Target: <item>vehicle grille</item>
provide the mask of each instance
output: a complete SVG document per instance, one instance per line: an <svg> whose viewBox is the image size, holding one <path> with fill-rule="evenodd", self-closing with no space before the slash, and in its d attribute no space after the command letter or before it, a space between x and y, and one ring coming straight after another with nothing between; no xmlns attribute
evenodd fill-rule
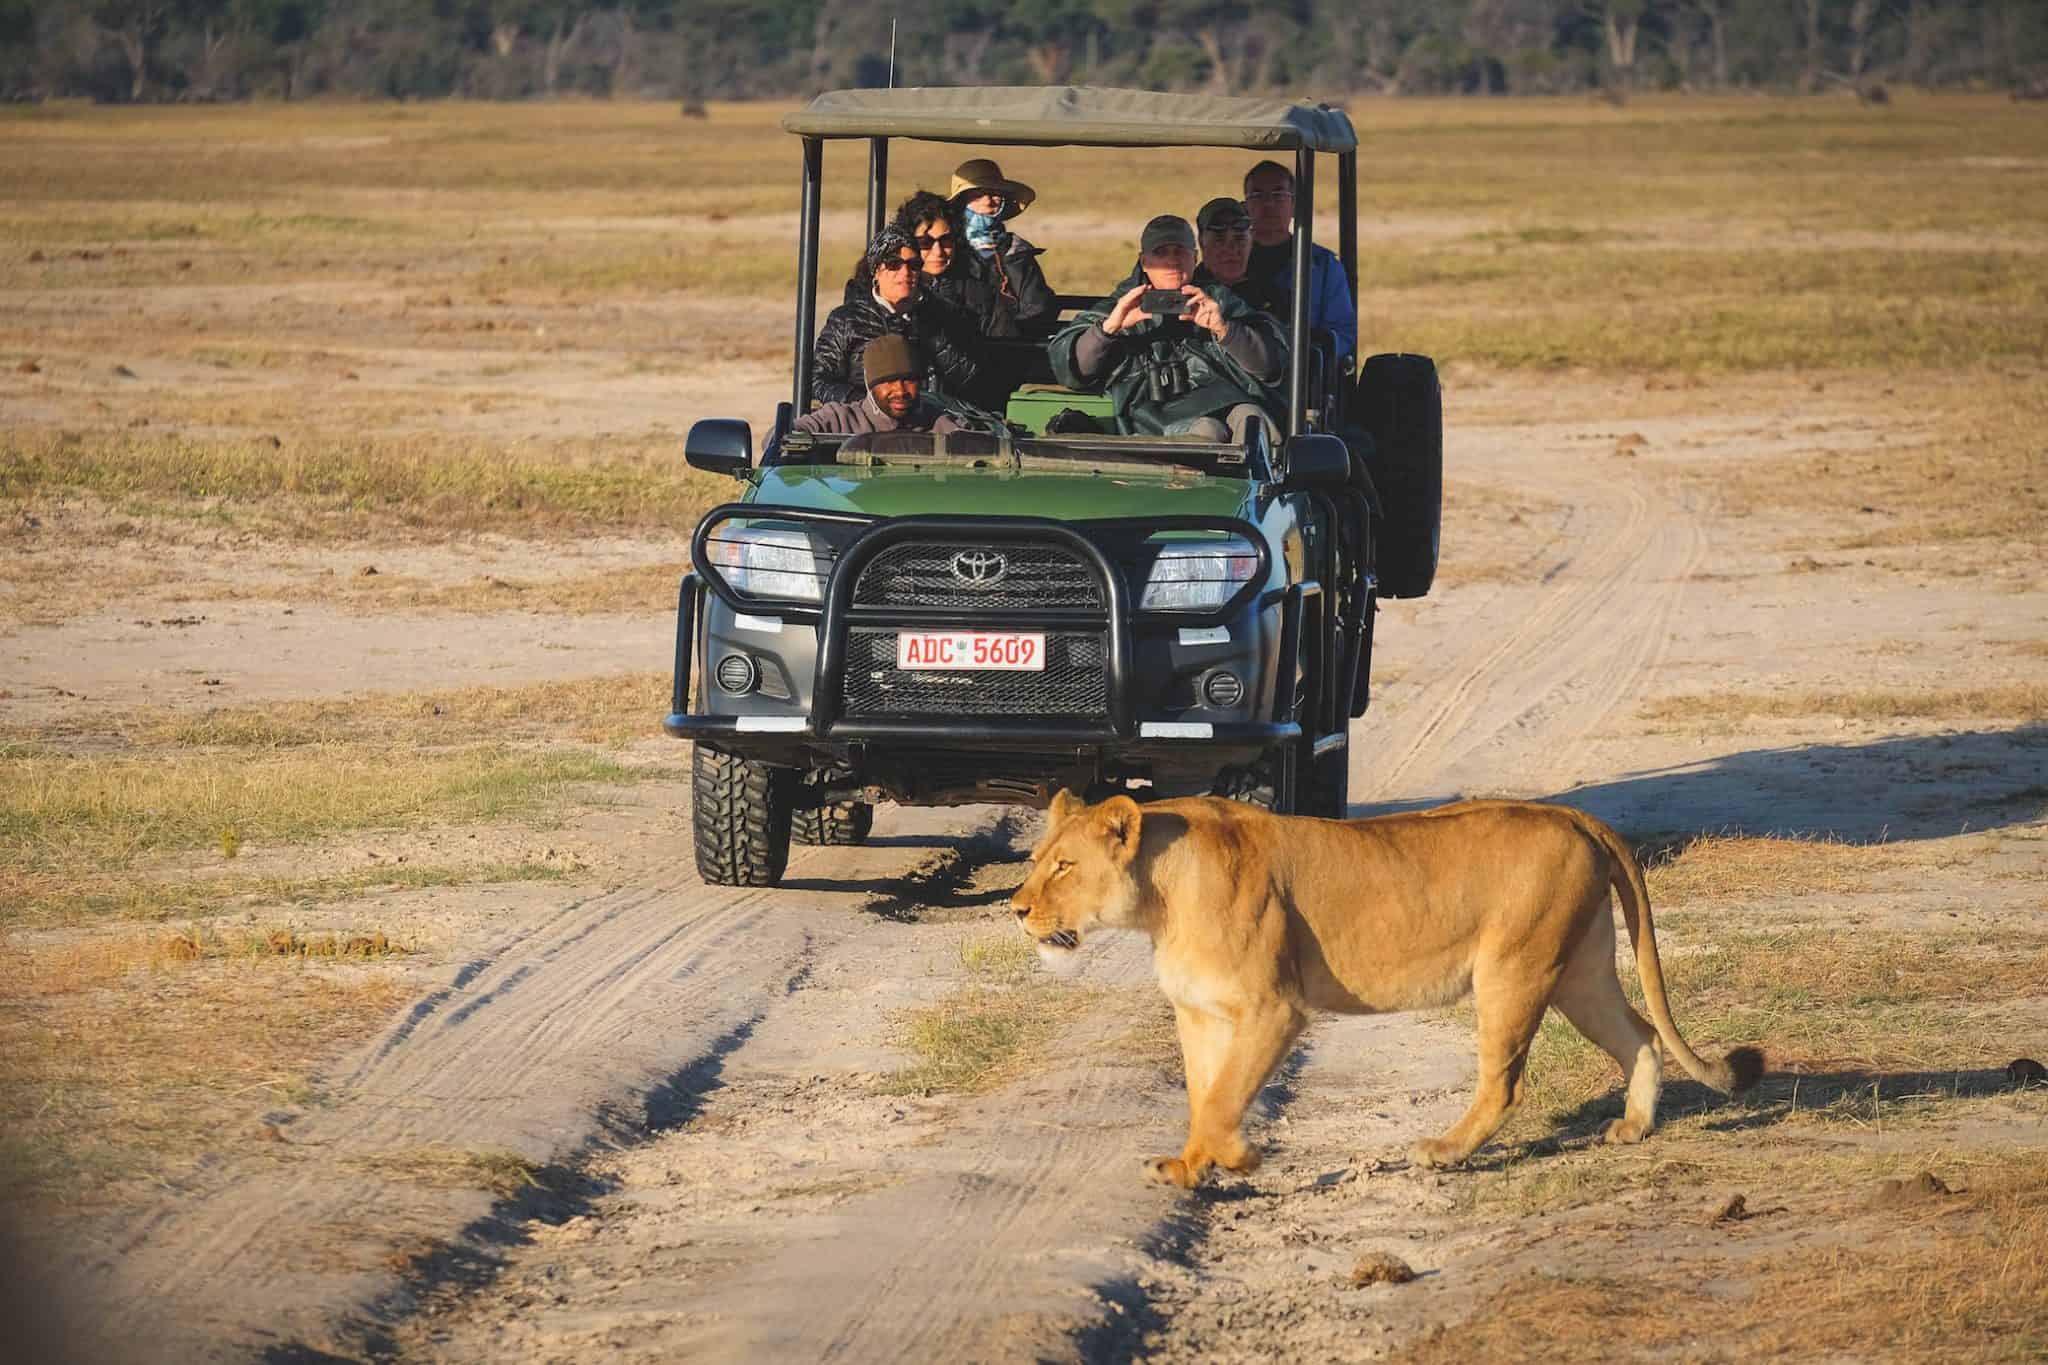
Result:
<svg viewBox="0 0 2048 1365"><path fill-rule="evenodd" d="M1045 544L991 546L968 543L917 543L894 546L880 552L861 572L852 597L855 606L908 606L975 610L1104 609L1103 587L1090 564L1066 549Z"/></svg>
<svg viewBox="0 0 2048 1365"><path fill-rule="evenodd" d="M1047 666L1042 672L904 670L896 667L898 631L893 628L854 627L848 631L842 714L848 717L915 716L1004 716L1104 718L1107 714L1108 695L1105 636L1099 632L1052 632L1047 634Z"/></svg>

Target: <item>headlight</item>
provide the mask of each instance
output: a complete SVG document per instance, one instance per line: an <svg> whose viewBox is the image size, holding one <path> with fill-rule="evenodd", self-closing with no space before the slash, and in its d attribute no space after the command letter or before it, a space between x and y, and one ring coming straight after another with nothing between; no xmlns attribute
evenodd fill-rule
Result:
<svg viewBox="0 0 2048 1365"><path fill-rule="evenodd" d="M1258 550L1244 537L1231 535L1213 539L1162 542L1148 574L1140 603L1140 610L1206 610L1221 607L1249 582L1258 569Z"/></svg>
<svg viewBox="0 0 2048 1365"><path fill-rule="evenodd" d="M710 563L735 592L755 598L816 602L821 600L824 575L811 540L802 530L788 527L749 525L736 520L721 524L707 540Z"/></svg>

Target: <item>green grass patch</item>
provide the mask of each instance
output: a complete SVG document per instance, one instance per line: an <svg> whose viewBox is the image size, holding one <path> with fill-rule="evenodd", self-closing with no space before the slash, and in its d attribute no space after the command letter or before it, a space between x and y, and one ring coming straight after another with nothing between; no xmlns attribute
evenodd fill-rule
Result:
<svg viewBox="0 0 2048 1365"><path fill-rule="evenodd" d="M553 864L526 861L439 865L411 864L375 867L361 872L310 877L221 875L174 879L125 873L0 871L0 928L16 929L82 925L112 920L145 921L204 918L258 906L275 909L331 904L389 891L566 880L571 870Z"/></svg>
<svg viewBox="0 0 2048 1365"><path fill-rule="evenodd" d="M383 751L367 747L317 745L299 749L154 758L15 757L0 763L0 867L24 870L83 868L114 870L151 856L219 845L223 830L234 830L240 847L290 845L361 829L527 817L564 798L578 784L619 785L665 774L586 752L487 748L435 753Z"/></svg>
<svg viewBox="0 0 2048 1365"><path fill-rule="evenodd" d="M655 734L670 702L671 675L643 672L495 687L477 687L382 693L214 708L199 714L164 708L142 708L125 716L117 731L0 731L16 747L0 749L0 757L56 754L58 745L83 738L98 746L110 743L202 750L272 750L341 743L445 747L526 738L601 743L622 742Z"/></svg>
<svg viewBox="0 0 2048 1365"><path fill-rule="evenodd" d="M628 455L591 456L587 450L509 449L468 438L416 436L354 438L304 435L281 445L266 439L204 440L175 435L15 429L0 433L0 499L21 501L63 493L89 492L117 504L173 502L216 518L229 506L256 511L275 504L310 514L301 524L338 535L366 521L426 529L487 529L509 534L557 532L578 527L669 530L691 524L707 508L734 495L734 483L689 469L665 440Z"/></svg>
<svg viewBox="0 0 2048 1365"><path fill-rule="evenodd" d="M1045 992L974 987L931 1007L909 1013L900 1025L900 1040L916 1061L889 1079L884 1088L889 1093L984 1093L997 1087L1031 1062L1056 1035L1060 1021L1048 1006Z"/></svg>

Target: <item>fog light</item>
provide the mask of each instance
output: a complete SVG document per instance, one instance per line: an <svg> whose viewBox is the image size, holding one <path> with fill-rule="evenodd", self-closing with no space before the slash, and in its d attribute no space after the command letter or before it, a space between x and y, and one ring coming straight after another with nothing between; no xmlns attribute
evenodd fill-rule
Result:
<svg viewBox="0 0 2048 1365"><path fill-rule="evenodd" d="M759 675L752 657L742 653L729 653L720 659L715 670L716 680L722 689L733 694L744 694L754 689Z"/></svg>
<svg viewBox="0 0 2048 1365"><path fill-rule="evenodd" d="M1203 684L1203 694L1208 704L1219 709L1232 709L1242 704L1245 694L1243 681L1229 670L1217 670L1207 676Z"/></svg>

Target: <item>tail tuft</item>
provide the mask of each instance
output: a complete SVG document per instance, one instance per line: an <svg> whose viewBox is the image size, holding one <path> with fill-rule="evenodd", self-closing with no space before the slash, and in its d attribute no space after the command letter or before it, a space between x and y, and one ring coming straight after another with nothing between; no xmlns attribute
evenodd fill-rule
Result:
<svg viewBox="0 0 2048 1365"><path fill-rule="evenodd" d="M1740 1093L1748 1090L1757 1084L1765 1069L1765 1055L1759 1048L1743 1046L1731 1050L1722 1060L1721 1067L1730 1077L1730 1083L1727 1088L1730 1093Z"/></svg>

